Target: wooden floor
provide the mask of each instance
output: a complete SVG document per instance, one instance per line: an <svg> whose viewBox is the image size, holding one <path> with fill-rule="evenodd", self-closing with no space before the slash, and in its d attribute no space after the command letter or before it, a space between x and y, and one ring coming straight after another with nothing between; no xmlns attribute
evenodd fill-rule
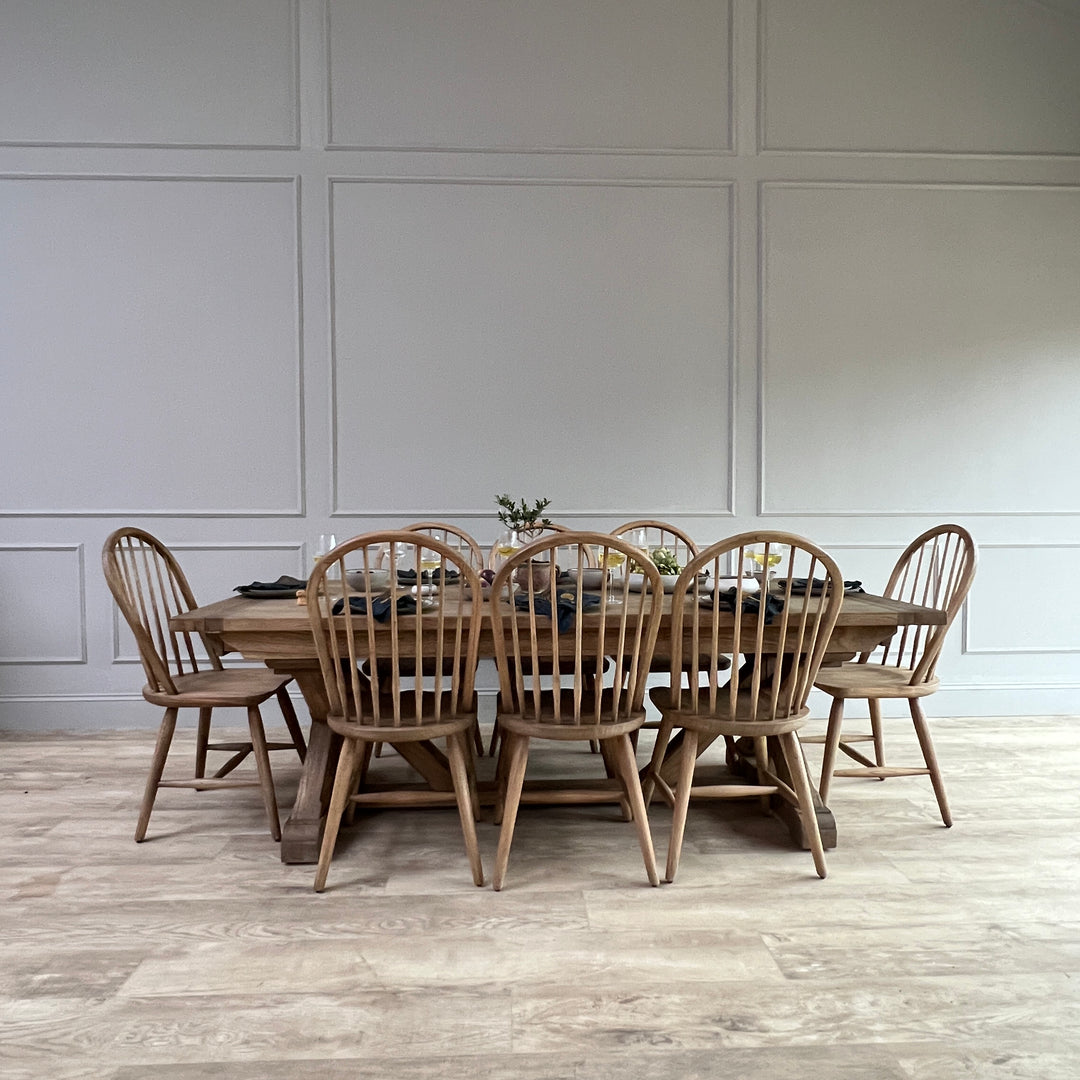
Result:
<svg viewBox="0 0 1080 1080"><path fill-rule="evenodd" d="M748 804L693 805L677 883L649 889L633 832L610 808L523 808L504 893L472 886L453 810L369 813L343 836L325 895L312 893L313 868L281 865L255 790L162 792L144 845L131 840L154 733L0 737L0 1077L113 1080L434 1078L732 1080L937 1080L941 1078L1076 1080L1080 1064L1080 718L938 719L933 725L957 824L944 830L925 779L835 780L832 803L840 834L827 881L816 879L809 853L792 848L783 827ZM579 746L539 752L537 765L587 774L599 761ZM274 754L282 805L289 806L299 773L295 757ZM671 814L656 805L651 822L662 861ZM496 829L487 821L479 826L486 873L493 867ZM890 721L890 742L909 759L915 746L901 722ZM382 758L383 772L401 768L400 759Z"/></svg>

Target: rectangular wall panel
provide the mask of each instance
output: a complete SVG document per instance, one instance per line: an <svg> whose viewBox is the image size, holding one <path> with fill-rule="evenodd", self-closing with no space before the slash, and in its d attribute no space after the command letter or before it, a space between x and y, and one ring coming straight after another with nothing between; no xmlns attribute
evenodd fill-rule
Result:
<svg viewBox="0 0 1080 1080"><path fill-rule="evenodd" d="M337 513L492 513L495 494L552 498L552 513L723 513L729 511L730 424L730 191L724 186L461 183L338 183L333 189L336 470Z"/></svg>
<svg viewBox="0 0 1080 1080"><path fill-rule="evenodd" d="M330 0L327 5L330 64L331 145L340 146L457 149L533 150L548 149L719 152L730 147L730 4L724 0L594 0L590 3L520 0Z"/></svg>
<svg viewBox="0 0 1080 1080"><path fill-rule="evenodd" d="M762 145L769 150L1030 154L1078 155L1080 150L1080 10L1073 0L1038 2L1031 0L786 0L761 0Z"/></svg>
<svg viewBox="0 0 1080 1080"><path fill-rule="evenodd" d="M977 585L973 590L964 622L967 651L977 654L1010 655L1050 654L1080 654L1080 582L1071 571L1080 556L1080 544L1013 544L992 543L981 546ZM1054 581L1052 595L1035 583Z"/></svg>
<svg viewBox="0 0 1080 1080"><path fill-rule="evenodd" d="M12 0L0 6L0 144L294 146L298 138L296 11L293 0L93 0Z"/></svg>
<svg viewBox="0 0 1080 1080"><path fill-rule="evenodd" d="M1076 514L1080 509L1080 472L1062 466L1080 457L1080 428L1075 421L1080 382L1075 346L1080 335L1080 187L853 184L765 184L762 193L762 508L766 514Z"/></svg>
<svg viewBox="0 0 1080 1080"><path fill-rule="evenodd" d="M0 351L6 368L0 418L9 445L20 447L20 467L0 472L1 513L298 513L301 502L299 295L295 182L288 179L242 179L0 178L0 251Z"/></svg>
<svg viewBox="0 0 1080 1080"><path fill-rule="evenodd" d="M26 545L0 544L0 594L3 598L3 616L0 620L0 664L85 664L87 658L85 612L83 551L82 545Z"/></svg>

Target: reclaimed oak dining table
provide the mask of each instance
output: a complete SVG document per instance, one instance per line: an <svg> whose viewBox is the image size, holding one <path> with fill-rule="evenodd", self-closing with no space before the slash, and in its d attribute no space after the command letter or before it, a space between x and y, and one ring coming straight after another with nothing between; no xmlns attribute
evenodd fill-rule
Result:
<svg viewBox="0 0 1080 1080"><path fill-rule="evenodd" d="M237 596L195 608L171 619L173 629L201 634L217 643L223 653L236 653L248 661L260 661L275 672L293 676L311 716L311 729L294 806L282 829L280 856L285 863L317 863L324 819L332 788L340 743L326 722L328 704L306 607L290 599L254 599ZM941 611L865 593L846 594L828 646L825 664L836 664L888 642L901 625L938 625L945 620ZM453 805L453 787L445 756L431 743L404 743L397 748L422 779L435 801ZM478 606L464 598L465 618L483 618L478 655L488 658L495 656L490 619L486 617L487 599ZM817 816L825 847L836 846L836 828L830 811L818 799ZM656 653L670 655L670 596L666 596ZM784 800L775 800L775 807L797 842L804 843L799 816L786 814ZM584 644L589 644L588 624L596 631L599 614L583 616ZM817 597L797 597L791 603L818 603ZM678 766L666 760L663 771L666 777ZM733 633L736 619L732 613L730 623Z"/></svg>

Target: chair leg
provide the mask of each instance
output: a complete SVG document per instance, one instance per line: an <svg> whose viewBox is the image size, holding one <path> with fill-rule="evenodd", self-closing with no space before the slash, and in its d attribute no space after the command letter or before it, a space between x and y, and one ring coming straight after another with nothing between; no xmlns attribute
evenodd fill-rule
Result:
<svg viewBox="0 0 1080 1080"><path fill-rule="evenodd" d="M500 727L496 719L493 727L487 752L489 757L494 757L500 740Z"/></svg>
<svg viewBox="0 0 1080 1080"><path fill-rule="evenodd" d="M654 745L652 756L646 772L646 777L642 786L644 799L646 807L650 805L660 771L674 725L668 717L663 716L661 722Z"/></svg>
<svg viewBox="0 0 1080 1080"><path fill-rule="evenodd" d="M374 744L366 740L357 740L357 754L353 775L349 783L349 795L355 794L364 783L371 758ZM358 803L350 800L346 805L343 816L343 821L346 826L354 825Z"/></svg>
<svg viewBox="0 0 1080 1080"><path fill-rule="evenodd" d="M659 885L659 879L649 823L632 745L628 733L611 740L605 740L614 744L612 758L619 768L623 785L632 813L632 818L636 828L640 846L650 884L655 887Z"/></svg>
<svg viewBox="0 0 1080 1080"><path fill-rule="evenodd" d="M617 779L625 787L622 776L621 764L615 751L615 739L606 739L600 742L600 752L605 768L605 773L609 779ZM629 799L624 795L620 800L620 809L625 822L633 821L633 810Z"/></svg>
<svg viewBox="0 0 1080 1080"><path fill-rule="evenodd" d="M483 738L478 719L474 724L472 730L473 743L475 752L481 758L484 754L484 745Z"/></svg>
<svg viewBox="0 0 1080 1080"><path fill-rule="evenodd" d="M448 758L467 854L475 886L480 886L484 884L482 865L476 831L475 809L471 793L466 758L465 736L460 733L455 733L447 737Z"/></svg>
<svg viewBox="0 0 1080 1080"><path fill-rule="evenodd" d="M801 747L796 733L792 731L780 734L779 739L798 801L798 808L802 822L811 850L816 871L820 878L826 878L827 872L823 846L820 835L813 795Z"/></svg>
<svg viewBox="0 0 1080 1080"><path fill-rule="evenodd" d="M844 698L834 698L831 706L825 743L821 774L819 784L820 797L824 803L828 802L829 789L835 764L840 739L844 707Z"/></svg>
<svg viewBox="0 0 1080 1080"><path fill-rule="evenodd" d="M672 829L668 849L665 878L669 883L674 881L679 863L696 761L699 738L697 731L685 730L681 749L679 776L677 781L675 805L673 809Z"/></svg>
<svg viewBox="0 0 1080 1080"><path fill-rule="evenodd" d="M502 821L496 856L496 864L493 877L493 887L495 891L500 891L504 882L526 769L530 741L527 736L505 733L502 738L506 744L502 752L508 757L503 805Z"/></svg>
<svg viewBox="0 0 1080 1080"><path fill-rule="evenodd" d="M277 699L288 730L301 762L306 759L306 742L293 705L286 687L281 687L277 693Z"/></svg>
<svg viewBox="0 0 1080 1080"><path fill-rule="evenodd" d="M176 724L178 709L174 707L166 708L158 734L150 773L146 783L134 840L138 843L144 840L159 785L164 769Z"/></svg>
<svg viewBox="0 0 1080 1080"><path fill-rule="evenodd" d="M201 779L205 777L205 772L212 711L211 707L201 707L199 711L196 745L195 772L195 777Z"/></svg>
<svg viewBox="0 0 1080 1080"><path fill-rule="evenodd" d="M351 792L352 778L354 774L358 752L354 739L344 739L341 746L331 799L328 809L314 885L314 891L321 893L324 889L340 826L342 815Z"/></svg>
<svg viewBox="0 0 1080 1080"><path fill-rule="evenodd" d="M281 838L281 830L270 762L261 715L257 706L251 706L248 710L249 729L260 785L273 839L278 842Z"/></svg>
<svg viewBox="0 0 1080 1080"><path fill-rule="evenodd" d="M767 786L770 782L771 764L769 758L769 746L767 738L760 736L753 738L754 748L754 758L759 784ZM770 795L761 795L758 800L763 812L768 813L771 805Z"/></svg>
<svg viewBox="0 0 1080 1080"><path fill-rule="evenodd" d="M868 699L869 714L874 748L875 764L879 767L885 767L885 756L880 699Z"/></svg>
<svg viewBox="0 0 1080 1080"><path fill-rule="evenodd" d="M908 701L916 733L925 763L929 771L933 788L945 827L951 827L952 819L941 773L925 716L918 699L913 698Z"/></svg>

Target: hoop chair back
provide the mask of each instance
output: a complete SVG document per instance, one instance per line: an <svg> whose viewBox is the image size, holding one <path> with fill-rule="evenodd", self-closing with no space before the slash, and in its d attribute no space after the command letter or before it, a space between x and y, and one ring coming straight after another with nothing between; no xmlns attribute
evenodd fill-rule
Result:
<svg viewBox="0 0 1080 1080"><path fill-rule="evenodd" d="M438 726L474 713L474 679L482 619L474 616L482 600L481 582L466 553L414 530L368 532L339 545L319 561L307 584L307 607L329 705L328 723L336 730L346 728L351 735L364 738L363 729L371 729L370 739L408 740L410 728L419 739L435 737ZM390 552L389 568L382 564L385 550Z"/></svg>
<svg viewBox="0 0 1080 1080"><path fill-rule="evenodd" d="M648 672L662 614L663 596L659 573L651 566L643 568L641 592L630 592L628 573L614 580L592 563L607 566L618 560L625 567L637 550L626 541L603 533L558 531L515 552L497 572L491 588L491 621L500 686L499 723L504 724L545 724L545 737L576 739L601 737L582 733L583 728L601 729L620 722L640 726ZM604 688L604 672L613 667L611 686Z"/></svg>
<svg viewBox="0 0 1080 1080"><path fill-rule="evenodd" d="M836 562L823 550L795 533L747 532L712 544L693 558L680 574L672 596L670 699L681 715L692 713L750 722L743 735L764 734L778 722L796 719L808 714L807 701L843 601L843 583ZM752 549L761 553L763 568L777 560L771 571L763 569L758 578L741 576L739 571ZM721 685L720 673L729 652L733 658L727 682ZM799 581L818 583L801 593ZM689 686L682 687L687 673Z"/></svg>
<svg viewBox="0 0 1080 1080"><path fill-rule="evenodd" d="M115 530L106 540L101 554L105 579L120 611L136 639L147 680L142 696L149 702L165 708L135 832L136 843L144 839L160 787L183 787L199 789L249 786L260 787L273 838L280 841L281 834L269 755L270 750L293 749L303 762L307 746L286 689L292 678L263 669L223 668L219 646L207 637L170 628L171 618L198 606L182 570L167 546L150 534L133 526ZM194 777L162 779L180 708L199 708ZM219 707L239 707L247 710L250 741L210 742L212 710ZM290 742L267 742L259 706L275 695L290 733ZM207 752L229 751L234 755L211 776L206 776ZM250 753L255 757L257 778L247 779L229 776ZM201 643L205 658L195 648Z"/></svg>
<svg viewBox="0 0 1080 1080"><path fill-rule="evenodd" d="M181 567L167 547L149 532L133 527L124 527L114 531L105 541L102 558L105 579L121 613L135 638L150 692L175 696L178 692L174 678L206 670L222 670L220 651L213 642L189 631L174 631L168 623L173 616L195 608L197 604ZM204 656L199 655L196 644L201 645Z"/></svg>
<svg viewBox="0 0 1080 1080"><path fill-rule="evenodd" d="M653 519L640 519L625 523L612 531L613 535L633 540L638 536L643 536L647 549L664 548L672 552L680 566L685 566L698 552L698 546L686 532L673 524Z"/></svg>
<svg viewBox="0 0 1080 1080"><path fill-rule="evenodd" d="M945 612L947 618L943 624L932 626L906 625L878 654L867 652L858 657L858 663L878 664L912 670L911 685L928 683L935 677L936 667L947 634L973 583L977 562L977 548L970 532L959 525L943 524L927 530L911 542L899 558L884 589L884 596L921 606L934 608Z"/></svg>
<svg viewBox="0 0 1080 1080"><path fill-rule="evenodd" d="M441 533L449 546L466 557L470 564L478 571L483 570L486 564L484 553L478 542L471 535L451 524L438 521L423 521L404 526L404 531L413 532L420 532L430 536L434 533Z"/></svg>
<svg viewBox="0 0 1080 1080"><path fill-rule="evenodd" d="M568 527L554 522L545 526L540 526L534 529L526 530L528 536L521 547L526 547L545 539L553 534L564 534L574 532ZM487 561L487 569L498 570L504 563L511 553L501 553L498 549L498 545L494 544L490 550ZM587 566L596 568L599 564L595 551L586 551Z"/></svg>

